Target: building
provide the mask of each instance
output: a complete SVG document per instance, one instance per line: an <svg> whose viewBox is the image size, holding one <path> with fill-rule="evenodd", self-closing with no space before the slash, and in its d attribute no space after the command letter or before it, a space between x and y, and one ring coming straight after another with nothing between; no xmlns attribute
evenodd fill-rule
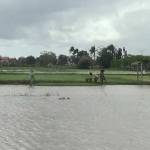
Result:
<svg viewBox="0 0 150 150"><path fill-rule="evenodd" d="M4 64L6 65L7 63L7 65L12 64L14 64L16 62L16 58L4 57L0 56L0 63L1 65Z"/></svg>

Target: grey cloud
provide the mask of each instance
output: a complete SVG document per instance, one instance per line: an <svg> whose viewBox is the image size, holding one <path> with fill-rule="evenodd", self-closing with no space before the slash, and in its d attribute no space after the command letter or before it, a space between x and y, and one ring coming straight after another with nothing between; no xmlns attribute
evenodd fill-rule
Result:
<svg viewBox="0 0 150 150"><path fill-rule="evenodd" d="M118 43L123 45L123 44L130 48L132 53L137 52L135 53L146 54L150 54L149 47L150 28L150 26L149 28L150 20L148 19L150 15L150 9L144 9L144 8L137 11L132 11L128 13L125 14L122 18L116 19L117 21L116 27L121 36L118 42Z"/></svg>
<svg viewBox="0 0 150 150"><path fill-rule="evenodd" d="M145 0L122 1L118 0L50 0L4 0L6 1L0 0L0 47L1 45L0 52L4 52L4 48L6 51L5 55L11 55L13 50L15 55L20 55L22 49L26 55L30 52L35 55L38 55L41 50L44 49L53 50L57 53L67 53L67 51L72 44L78 47L87 49L90 45L95 44L98 46L113 43L118 46L126 46L130 49L131 53L137 52L143 49L144 53L150 54L147 48L149 43L148 38L150 34L149 27L149 19L150 9L148 6L150 2Z"/></svg>

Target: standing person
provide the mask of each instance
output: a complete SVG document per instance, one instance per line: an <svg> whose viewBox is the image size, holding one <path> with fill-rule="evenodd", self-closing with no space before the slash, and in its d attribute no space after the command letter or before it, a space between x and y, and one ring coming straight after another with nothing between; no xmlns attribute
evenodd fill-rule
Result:
<svg viewBox="0 0 150 150"><path fill-rule="evenodd" d="M92 82L93 73L91 72L89 72L89 82Z"/></svg>
<svg viewBox="0 0 150 150"><path fill-rule="evenodd" d="M30 83L29 83L31 87L33 85L34 75L32 67L30 70L29 77L30 82L29 80Z"/></svg>
<svg viewBox="0 0 150 150"><path fill-rule="evenodd" d="M100 72L100 82L103 86L104 80L106 80L104 73L104 69L101 69Z"/></svg>

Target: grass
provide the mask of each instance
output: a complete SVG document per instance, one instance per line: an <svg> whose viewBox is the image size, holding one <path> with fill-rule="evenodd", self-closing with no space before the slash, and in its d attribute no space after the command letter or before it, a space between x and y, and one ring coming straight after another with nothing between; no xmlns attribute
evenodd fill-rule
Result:
<svg viewBox="0 0 150 150"><path fill-rule="evenodd" d="M34 82L35 85L60 85L58 86L65 85L72 85L85 86L89 86L100 85L100 83L86 83L84 79L88 77L88 73L84 74L76 73L77 72L67 73L68 72L61 74L63 73L56 72L58 73L51 73L47 72L49 73L35 73L35 77ZM106 80L105 84L110 85L118 85L116 84L125 85L140 85L144 84L146 85L150 85L150 75L144 75L143 80L137 81L136 75L134 74L117 74L117 71L116 73L110 74L106 74ZM28 73L23 72L19 73L13 72L1 72L0 75L0 84L29 84L29 77Z"/></svg>
<svg viewBox="0 0 150 150"><path fill-rule="evenodd" d="M94 73L99 73L99 70L97 69L92 70L88 69L74 69L63 67L48 68L40 67L34 67L33 69L35 73L54 74L59 74L61 73L64 74L68 73L72 74L70 73L75 74L88 74L90 70L91 71ZM25 73L29 72L30 68L31 67L2 67L4 68L0 68L0 72L3 73ZM107 69L105 73L108 74L136 74L136 72L130 71L113 70L112 70L110 68L108 71Z"/></svg>
<svg viewBox="0 0 150 150"><path fill-rule="evenodd" d="M63 67L49 68L37 67L33 67L35 76L34 83L36 85L60 85L58 86L65 85L70 85L87 86L100 85L100 83L87 83L85 82L85 78L87 78L90 71L91 71L95 74L99 73L99 70L79 69L71 69ZM141 80L137 81L136 72L131 71L111 70L106 70L105 73L107 81L106 80L105 84L110 85L115 85L119 84L126 85L140 85L144 84L146 85L150 85L150 75L144 75L143 80ZM0 84L29 84L29 73L30 67L4 67L0 69Z"/></svg>
<svg viewBox="0 0 150 150"><path fill-rule="evenodd" d="M140 85L144 84L146 85L150 85L150 76L148 75L143 76L143 80L142 78L139 78L139 80L137 80L137 76L135 75L108 75L106 76L107 80L107 83L105 84L115 84L130 85Z"/></svg>

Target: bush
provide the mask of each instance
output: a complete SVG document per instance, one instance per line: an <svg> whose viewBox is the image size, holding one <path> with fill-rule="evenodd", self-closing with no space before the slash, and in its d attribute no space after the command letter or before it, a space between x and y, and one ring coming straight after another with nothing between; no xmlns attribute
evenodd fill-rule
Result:
<svg viewBox="0 0 150 150"><path fill-rule="evenodd" d="M78 66L80 69L88 69L91 63L91 61L90 57L86 56L82 56L84 57L81 57L79 61Z"/></svg>

